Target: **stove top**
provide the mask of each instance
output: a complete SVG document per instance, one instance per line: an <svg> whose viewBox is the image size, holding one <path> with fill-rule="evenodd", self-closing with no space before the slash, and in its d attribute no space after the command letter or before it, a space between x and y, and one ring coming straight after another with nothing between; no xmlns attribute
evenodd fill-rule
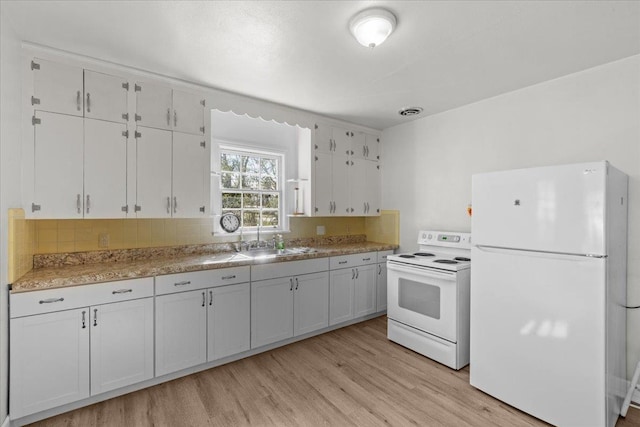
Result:
<svg viewBox="0 0 640 427"><path fill-rule="evenodd" d="M418 240L419 247L417 251L397 254L388 256L389 261L405 263L410 265L428 268L434 268L451 271L458 271L470 268L471 263L470 254L470 249L471 235L467 233L444 232L432 231L419 231Z"/></svg>

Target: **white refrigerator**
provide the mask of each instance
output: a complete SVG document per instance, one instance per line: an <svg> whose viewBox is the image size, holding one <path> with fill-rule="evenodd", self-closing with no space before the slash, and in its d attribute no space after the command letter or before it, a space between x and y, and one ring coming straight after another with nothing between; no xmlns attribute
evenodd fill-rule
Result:
<svg viewBox="0 0 640 427"><path fill-rule="evenodd" d="M471 284L470 377L471 385L525 412L557 426L614 426L626 391L626 324L627 176L604 161L598 162L475 174L472 179L473 233Z"/></svg>

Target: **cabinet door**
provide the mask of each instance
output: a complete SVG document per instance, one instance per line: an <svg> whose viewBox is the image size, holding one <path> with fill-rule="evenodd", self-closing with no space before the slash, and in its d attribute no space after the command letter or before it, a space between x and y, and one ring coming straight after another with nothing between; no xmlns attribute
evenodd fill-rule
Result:
<svg viewBox="0 0 640 427"><path fill-rule="evenodd" d="M189 218L203 217L205 213L205 179L210 173L209 165L210 157L205 155L206 151L202 145L204 136L200 135L195 135L173 132L173 182L172 217Z"/></svg>
<svg viewBox="0 0 640 427"><path fill-rule="evenodd" d="M380 189L381 185L380 174L380 165L374 161L364 161L364 168L365 182L364 191L366 207L366 211L365 215L370 216L376 216L380 214Z"/></svg>
<svg viewBox="0 0 640 427"><path fill-rule="evenodd" d="M351 132L347 130L342 128L334 127L332 130L332 135L334 143L334 153L342 156L346 156L350 154L351 148Z"/></svg>
<svg viewBox="0 0 640 427"><path fill-rule="evenodd" d="M126 85L127 81L124 78L96 72L85 69L84 74L84 117L122 123L126 123L128 110L127 105L127 96L128 90Z"/></svg>
<svg viewBox="0 0 640 427"><path fill-rule="evenodd" d="M359 266L355 268L356 274L354 285L354 317L359 317L376 312L376 288L377 264L370 264L372 265Z"/></svg>
<svg viewBox="0 0 640 427"><path fill-rule="evenodd" d="M378 136L369 134L365 134L366 155L366 159L375 161L379 160L379 140L380 140Z"/></svg>
<svg viewBox="0 0 640 427"><path fill-rule="evenodd" d="M332 171L331 176L332 194L332 198L334 202L334 215L341 216L345 216L350 214L350 197L349 174L350 161L348 157L335 154L332 157Z"/></svg>
<svg viewBox="0 0 640 427"><path fill-rule="evenodd" d="M37 112L36 117L40 120L39 124L34 125L34 197L33 203L41 208L33 212L33 218L42 218L60 219L69 218L82 218L83 176L83 119L79 117L41 112Z"/></svg>
<svg viewBox="0 0 640 427"><path fill-rule="evenodd" d="M207 357L207 335L206 328L207 324L206 293L205 289L193 291L164 295L155 298L156 302L156 377L207 362Z"/></svg>
<svg viewBox="0 0 640 427"><path fill-rule="evenodd" d="M34 58L32 65L33 73L34 90L33 97L37 99L33 106L35 110L61 113L69 115L83 116L83 69L79 67L71 66L37 58Z"/></svg>
<svg viewBox="0 0 640 427"><path fill-rule="evenodd" d="M203 135L204 133L204 108L202 96L175 90L173 90L173 113L172 122L174 131Z"/></svg>
<svg viewBox="0 0 640 427"><path fill-rule="evenodd" d="M153 330L154 326L153 311L153 297L95 306L90 308L91 330L90 336L91 350L91 394L94 395L130 385L153 378L154 366Z"/></svg>
<svg viewBox="0 0 640 427"><path fill-rule="evenodd" d="M372 163L362 159L355 159L350 161L349 172L350 204L352 210L350 213L351 215L362 216L366 215L367 211L366 198L366 193L368 185L366 173L367 167L367 163Z"/></svg>
<svg viewBox="0 0 640 427"><path fill-rule="evenodd" d="M376 300L376 310L378 312L387 310L387 270L386 263L377 263L378 272L376 282L377 297Z"/></svg>
<svg viewBox="0 0 640 427"><path fill-rule="evenodd" d="M207 316L208 328L208 361L212 361L245 351L250 349L250 303L250 283L242 283L242 284L218 287L208 290L208 312Z"/></svg>
<svg viewBox="0 0 640 427"><path fill-rule="evenodd" d="M13 419L62 405L89 397L89 308L71 310L11 319L10 348L11 365L10 374L10 412Z"/></svg>
<svg viewBox="0 0 640 427"><path fill-rule="evenodd" d="M127 202L127 146L126 125L99 120L85 119L84 125L84 218L126 218L127 214L125 210Z"/></svg>
<svg viewBox="0 0 640 427"><path fill-rule="evenodd" d="M292 337L293 333L293 278L280 278L276 279L266 280L251 283L251 347L255 348Z"/></svg>
<svg viewBox="0 0 640 427"><path fill-rule="evenodd" d="M319 273L302 275L294 277L294 336L300 335L320 329L328 326L329 312L329 272L321 272Z"/></svg>
<svg viewBox="0 0 640 427"><path fill-rule="evenodd" d="M172 167L172 132L149 128L138 128L136 135L136 206L139 207L138 218L166 218L171 217L171 189Z"/></svg>
<svg viewBox="0 0 640 427"><path fill-rule="evenodd" d="M171 88L159 85L143 82L137 82L134 87L136 94L136 107L135 120L138 126L149 127L168 130L172 129L172 92Z"/></svg>
<svg viewBox="0 0 640 427"><path fill-rule="evenodd" d="M334 325L354 318L354 289L355 269L344 269L334 270L330 272L330 287L329 320L329 324Z"/></svg>
<svg viewBox="0 0 640 427"><path fill-rule="evenodd" d="M315 209L314 216L326 216L331 215L333 210L332 189L332 175L331 171L332 155L328 153L315 152L315 180L314 178Z"/></svg>
<svg viewBox="0 0 640 427"><path fill-rule="evenodd" d="M351 152L353 158L362 159L366 159L370 157L368 157L366 136L363 132L355 132L352 138L351 143L351 149L350 154Z"/></svg>
<svg viewBox="0 0 640 427"><path fill-rule="evenodd" d="M333 138L332 129L330 126L319 124L319 126L317 123L315 131L314 148L316 153L331 153L333 150Z"/></svg>

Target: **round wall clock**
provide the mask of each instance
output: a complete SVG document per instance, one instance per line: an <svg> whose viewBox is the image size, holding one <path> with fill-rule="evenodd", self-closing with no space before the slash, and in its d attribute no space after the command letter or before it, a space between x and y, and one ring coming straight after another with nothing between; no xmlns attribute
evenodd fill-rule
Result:
<svg viewBox="0 0 640 427"><path fill-rule="evenodd" d="M220 219L220 224L223 229L224 230L229 233L235 232L240 226L240 222L239 217L234 214L229 212L222 215Z"/></svg>

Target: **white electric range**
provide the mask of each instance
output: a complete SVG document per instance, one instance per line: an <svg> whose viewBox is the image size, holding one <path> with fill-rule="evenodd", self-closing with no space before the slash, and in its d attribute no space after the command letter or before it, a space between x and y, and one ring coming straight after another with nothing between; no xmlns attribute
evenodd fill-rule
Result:
<svg viewBox="0 0 640 427"><path fill-rule="evenodd" d="M419 247L417 251L391 255L387 257L388 327L388 335L389 339L454 369L460 369L469 363L469 348L470 264L471 234L465 233L434 231L420 231L418 235Z"/></svg>

